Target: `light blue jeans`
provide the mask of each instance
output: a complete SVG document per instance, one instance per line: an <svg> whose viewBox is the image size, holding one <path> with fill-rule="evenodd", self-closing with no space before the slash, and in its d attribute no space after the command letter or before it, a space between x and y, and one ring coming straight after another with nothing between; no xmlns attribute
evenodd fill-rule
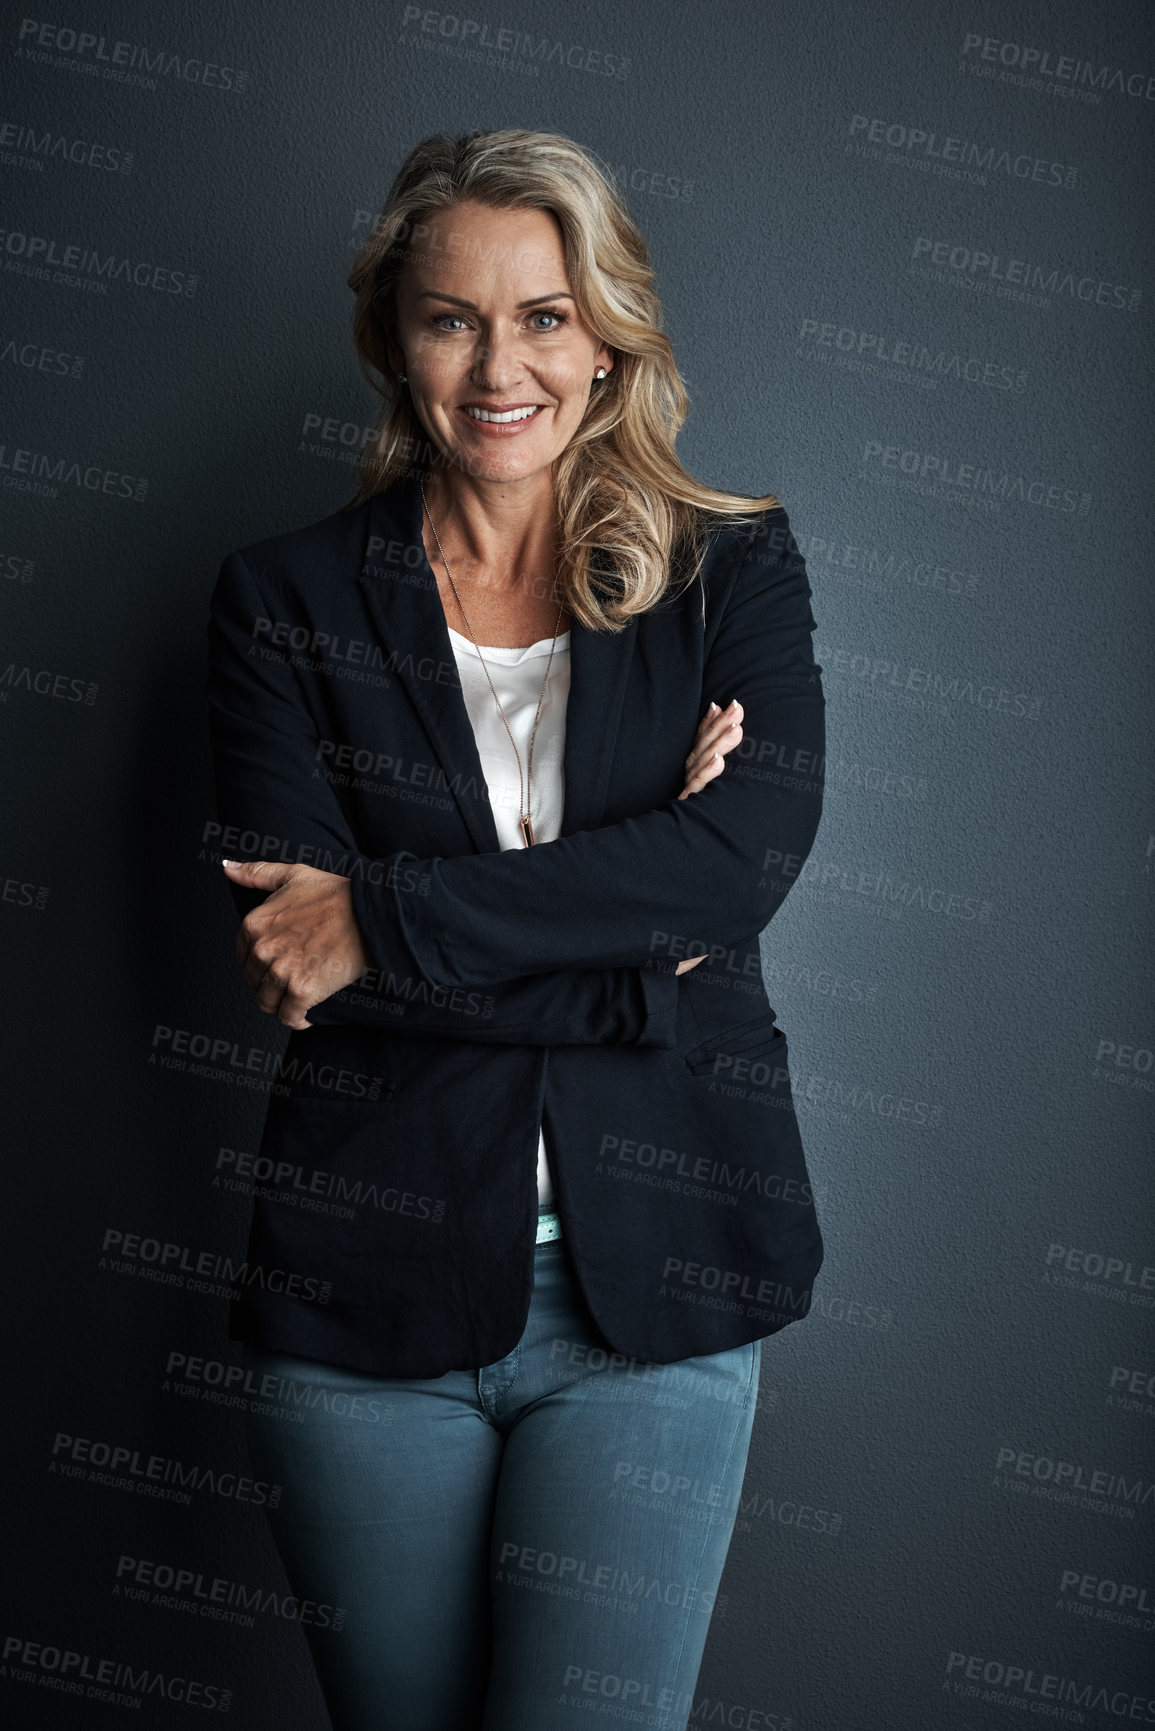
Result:
<svg viewBox="0 0 1155 1731"><path fill-rule="evenodd" d="M284 1487L281 1502L266 1514L293 1591L334 1731L559 1731L586 1724L590 1713L658 1731L684 1731L736 1515L756 1403L761 1342L660 1366L611 1353L586 1307L561 1238L536 1248L533 1302L522 1339L509 1355L484 1369L421 1379L381 1378L245 1346L243 1360L266 1399L250 1402L244 1426L255 1473Z"/></svg>

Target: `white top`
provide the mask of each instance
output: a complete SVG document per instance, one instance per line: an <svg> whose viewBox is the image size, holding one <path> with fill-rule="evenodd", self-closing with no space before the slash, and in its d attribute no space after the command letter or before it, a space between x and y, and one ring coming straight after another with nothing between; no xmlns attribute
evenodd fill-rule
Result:
<svg viewBox="0 0 1155 1731"><path fill-rule="evenodd" d="M463 698L473 729L501 849L524 846L519 826L522 790L529 771L529 743L551 647L553 655L534 742L529 806L535 843L558 838L563 814L565 718L570 685L570 632L517 649L480 645L485 667L472 640L447 626L461 681ZM543 1132L539 1124L538 1169L539 1207L553 1207L553 1188ZM488 680L497 692L521 759L521 781L516 757Z"/></svg>

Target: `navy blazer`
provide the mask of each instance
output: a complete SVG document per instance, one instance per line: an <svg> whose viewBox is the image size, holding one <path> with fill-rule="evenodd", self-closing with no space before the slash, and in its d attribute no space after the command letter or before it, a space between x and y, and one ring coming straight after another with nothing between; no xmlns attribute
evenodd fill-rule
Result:
<svg viewBox="0 0 1155 1731"><path fill-rule="evenodd" d="M514 1349L526 1322L533 1283L538 1125L543 1118L564 1242L592 1315L612 1350L654 1363L723 1350L770 1334L806 1314L823 1251L790 1085L787 1041L763 988L759 938L791 888L814 841L822 806L825 711L807 575L783 507L711 535L700 580L614 634L572 625L561 837L501 852L438 590L423 548L418 478L408 475L366 503L228 554L211 597L208 692L221 856L306 863L347 876L370 967L364 977L309 1012L310 1028L291 1032L251 1173L256 1184L248 1253L230 1304L229 1337L383 1376L428 1376L490 1364ZM704 790L680 801L685 761L708 701L743 703L743 743ZM242 914L264 897L230 885ZM678 959L706 950L710 958L677 977Z"/></svg>

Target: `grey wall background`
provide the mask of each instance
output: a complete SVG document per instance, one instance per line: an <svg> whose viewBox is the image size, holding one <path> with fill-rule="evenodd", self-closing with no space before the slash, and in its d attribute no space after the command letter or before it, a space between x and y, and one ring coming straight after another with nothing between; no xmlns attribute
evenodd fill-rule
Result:
<svg viewBox="0 0 1155 1731"><path fill-rule="evenodd" d="M203 828L212 814L203 697L206 600L227 550L336 509L376 410L352 357L345 272L404 152L432 131L521 124L567 132L615 165L656 258L670 332L695 405L679 448L704 479L784 499L809 563L830 723L826 813L812 858L762 943L769 994L791 1036L793 1083L829 1249L809 1318L769 1341L746 1493L690 1723L787 1731L1154 1722L1155 1260L1151 1228L1153 810L1151 796L1151 178L1155 45L1142 7L1008 4L582 4L505 0L456 13L347 0L331 5L110 5L2 25L3 370L0 710L9 780L0 902L9 1087L7 1482L14 1494L0 1712L17 1726L189 1725L203 1709L146 1693L139 1708L64 1693L51 1658L21 1666L24 1641L204 1684L245 1728L326 1725L301 1631L272 1610L232 1623L115 1590L123 1555L277 1591L285 1587L260 1509L206 1488L183 1506L100 1483L57 1437L240 1470L240 1420L207 1379L165 1373L173 1353L232 1364L223 1301L101 1261L107 1232L136 1233L221 1255L242 1253L249 1199L214 1184L220 1147L254 1148L265 1100L225 1055L209 1077L154 1061L186 1035L275 1053L284 1033L253 1008L231 955L235 921Z"/></svg>

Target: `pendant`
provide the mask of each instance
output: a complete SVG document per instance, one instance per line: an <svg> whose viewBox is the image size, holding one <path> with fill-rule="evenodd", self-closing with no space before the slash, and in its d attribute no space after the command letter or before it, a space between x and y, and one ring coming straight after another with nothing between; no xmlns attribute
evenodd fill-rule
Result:
<svg viewBox="0 0 1155 1731"><path fill-rule="evenodd" d="M519 825L523 839L523 844L527 846L533 845L534 841L531 822L531 818L529 814L525 814L519 818Z"/></svg>

